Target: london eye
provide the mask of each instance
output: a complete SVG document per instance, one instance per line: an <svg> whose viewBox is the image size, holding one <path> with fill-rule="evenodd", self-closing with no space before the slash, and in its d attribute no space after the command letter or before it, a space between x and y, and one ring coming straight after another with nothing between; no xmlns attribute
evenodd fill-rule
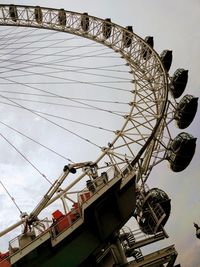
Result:
<svg viewBox="0 0 200 267"><path fill-rule="evenodd" d="M88 14L37 6L7 5L0 5L1 45L1 121L1 137L6 156L14 164L18 156L17 164L9 173L16 186L19 173L15 170L24 166L19 183L24 183L24 192L33 189L33 198L21 208L13 197L14 189L7 186L5 181L1 183L2 187L18 209L21 219L14 224L1 231L1 239L13 232L18 234L9 240L8 251L1 256L0 266L67 266L113 266L128 266L128 258L133 266L144 266L145 262L152 264L150 256L143 256L140 251L141 247L168 237L164 227L171 213L171 202L168 194L158 187L149 188L147 182L151 177L151 171L164 161L168 163L172 171L177 172L185 170L192 160L196 146L196 137L184 130L192 123L197 110L198 98L189 94L184 94L188 78L188 70L179 67L173 75L169 74L172 58L172 50L165 50L159 55L154 49L154 41L152 35L142 38L136 34L131 26L123 27L113 23L111 18L101 19ZM173 245L161 251L159 257L152 256L157 265L166 263L174 267L177 253ZM133 232L122 227L133 217L144 236L138 241ZM34 194L39 187L44 195L34 200ZM175 124L181 131L173 137L173 128ZM32 188L25 185L25 179L31 180Z"/></svg>

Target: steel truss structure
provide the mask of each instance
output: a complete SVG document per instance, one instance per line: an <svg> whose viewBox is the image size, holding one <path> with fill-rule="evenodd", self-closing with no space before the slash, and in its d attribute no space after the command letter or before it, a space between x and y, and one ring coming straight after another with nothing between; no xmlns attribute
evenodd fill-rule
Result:
<svg viewBox="0 0 200 267"><path fill-rule="evenodd" d="M177 106L176 102L173 98L169 101L169 92L171 79L160 57L152 47L144 40L135 33L130 26L125 28L113 23L108 19L104 20L87 14L68 11L61 9L44 8L44 7L6 5L0 4L0 26L28 27L58 31L86 38L103 45L111 49L119 55L126 63L129 68L130 75L132 80L132 88L129 106L129 114L124 116L124 122L121 128L116 130L114 138L104 147L99 147L99 157L93 161L68 166L64 169L64 173L52 187L52 195L45 195L45 197L28 218L29 222L35 220L40 211L52 203L59 198L66 198L75 185L82 180L86 181L89 179L100 185L98 195L94 196L97 199L100 194L105 194L110 187L122 179L122 187L128 184L130 180L136 179L136 193L137 201L143 200L144 207L148 198L144 193L148 190L145 183L153 167L165 159L165 155L170 137L168 126L174 118L174 110ZM165 214L161 207L156 212L152 210L153 216L157 224L156 231L159 229L162 233L157 237L157 232L154 233L156 237L149 237L141 241L137 244L147 244L162 239L167 236L164 230L159 228ZM173 265L176 254L175 248L171 247L160 252L165 261L163 261L156 253L149 256L152 263L155 259L157 265L169 262L169 267ZM73 182L55 196L53 196L60 184L70 172L75 173L74 168L82 168L81 174L77 175ZM26 222L27 218L24 219L2 232L1 236L22 223ZM113 174L108 183L102 173L108 173L111 168L113 170ZM51 232L47 231L44 237L46 240L51 237ZM129 266L143 266L142 263L133 263ZM52 242L55 246L57 241L60 237L55 237ZM15 255L18 261L23 255ZM165 141L164 133L168 134L168 139ZM79 221L78 226L82 223L84 221ZM84 215L84 204L82 206ZM150 262L146 257L145 261ZM146 266L156 266L151 264ZM39 242L43 242L42 238Z"/></svg>
<svg viewBox="0 0 200 267"><path fill-rule="evenodd" d="M158 150L162 141L162 133L165 126L164 122L167 112L168 90L168 76L158 55L145 41L134 33L114 23L91 16L68 11L45 8L40 8L41 21L36 20L36 7L13 6L15 13L11 16L10 6L0 5L0 25L5 25L21 27L34 27L64 32L90 39L112 49L122 57L130 68L130 74L132 74L132 81L133 85L132 96L130 100L130 108L129 115L124 116L124 124L121 129L116 130L116 136L113 141L110 141L107 147L101 147L102 153L95 162L102 169L107 168L103 162L115 167L116 172L123 174L123 170L130 172L138 172L138 180L147 174L150 163L152 160L152 153ZM81 25L84 19L83 15L88 19L89 26L86 31ZM143 58L144 50L151 54L148 60ZM105 36L105 25L110 29L109 36ZM60 19L61 13L64 19L64 23Z"/></svg>

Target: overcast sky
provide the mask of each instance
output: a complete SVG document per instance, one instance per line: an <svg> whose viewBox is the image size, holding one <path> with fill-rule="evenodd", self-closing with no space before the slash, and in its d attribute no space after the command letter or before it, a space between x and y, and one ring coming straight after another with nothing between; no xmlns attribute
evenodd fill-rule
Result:
<svg viewBox="0 0 200 267"><path fill-rule="evenodd" d="M150 35L154 36L155 50L159 53L166 49L173 50L173 63L170 71L171 75L178 67L184 68L189 70L189 79L185 94L186 93L200 97L200 77L199 73L200 69L200 33L199 29L200 21L200 0L167 0L124 0L103 0L99 1L95 0L79 0L57 1L45 0L41 1L37 0L26 1L26 0L5 1L1 0L1 4L15 4L36 5L59 8L64 8L68 10L80 12L87 12L92 15L102 18L106 18L110 17L112 21L122 26L133 25L134 32L143 37ZM170 218L165 228L171 237L164 242L160 242L157 249L174 243L179 254L178 260L184 267L200 267L200 240L196 240L193 222L200 223L200 150L199 141L200 133L199 128L200 115L199 110L194 121L190 127L185 130L198 138L197 143L196 153L192 162L187 169L180 173L172 173L165 162L157 169L153 171L149 179L149 185L158 187L166 191L172 200L172 210ZM4 202L3 195L0 200L0 204Z"/></svg>

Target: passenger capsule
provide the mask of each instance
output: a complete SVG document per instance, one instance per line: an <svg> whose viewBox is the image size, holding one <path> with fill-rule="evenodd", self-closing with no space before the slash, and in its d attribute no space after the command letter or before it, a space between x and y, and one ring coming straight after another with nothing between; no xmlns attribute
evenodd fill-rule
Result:
<svg viewBox="0 0 200 267"><path fill-rule="evenodd" d="M133 31L132 26L127 26L126 29L127 31L124 30L123 33L122 40L124 47L128 48L131 44L132 42L132 35Z"/></svg>
<svg viewBox="0 0 200 267"><path fill-rule="evenodd" d="M161 53L160 58L164 66L166 71L168 72L171 66L172 60L172 51L170 50L165 50Z"/></svg>
<svg viewBox="0 0 200 267"><path fill-rule="evenodd" d="M144 200L141 204L142 210L140 214L138 222L141 230L146 234L150 235L155 234L161 231L163 226L165 225L170 215L171 209L171 201L168 196L163 190L156 188L151 188L146 194L146 196Z"/></svg>
<svg viewBox="0 0 200 267"><path fill-rule="evenodd" d="M83 13L81 17L81 27L83 31L87 32L89 29L89 18L88 13Z"/></svg>
<svg viewBox="0 0 200 267"><path fill-rule="evenodd" d="M188 78L188 70L185 70L181 68L178 68L174 73L172 77L170 89L173 96L176 98L180 97L184 91L187 84Z"/></svg>
<svg viewBox="0 0 200 267"><path fill-rule="evenodd" d="M185 95L178 104L176 112L174 117L176 121L179 128L182 129L186 128L190 125L194 118L196 114L198 105L198 98L191 95Z"/></svg>
<svg viewBox="0 0 200 267"><path fill-rule="evenodd" d="M106 40L107 39L111 36L112 25L111 24L111 20L112 19L109 18L105 19L102 25L102 28L103 36Z"/></svg>
<svg viewBox="0 0 200 267"><path fill-rule="evenodd" d="M152 51L146 46L144 46L142 50L143 57L145 60L149 59L150 56ZM152 36L146 36L145 39L144 39L147 44L148 44L152 49L154 45L154 41Z"/></svg>
<svg viewBox="0 0 200 267"><path fill-rule="evenodd" d="M10 5L9 9L9 13L10 17L12 20L12 21L16 22L18 20L18 16L17 7L13 5Z"/></svg>
<svg viewBox="0 0 200 267"><path fill-rule="evenodd" d="M194 155L196 146L196 142L197 138L195 138L191 135L187 133L183 132L178 135L177 135L175 139L170 142L168 149L166 158L169 162L170 164L171 170L175 172L179 172L183 170L188 166L192 159Z"/></svg>
<svg viewBox="0 0 200 267"><path fill-rule="evenodd" d="M65 26L66 24L66 14L64 9L60 9L58 15L58 19L59 23L61 26Z"/></svg>
<svg viewBox="0 0 200 267"><path fill-rule="evenodd" d="M38 24L41 24L43 19L43 16L41 8L42 7L36 6L34 11L35 19Z"/></svg>

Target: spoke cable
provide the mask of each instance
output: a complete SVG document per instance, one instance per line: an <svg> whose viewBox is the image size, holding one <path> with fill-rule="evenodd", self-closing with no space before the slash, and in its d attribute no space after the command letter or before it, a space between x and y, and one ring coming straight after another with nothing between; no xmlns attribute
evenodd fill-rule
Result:
<svg viewBox="0 0 200 267"><path fill-rule="evenodd" d="M61 99L69 100L69 101L80 104L84 106L96 109L101 111L106 112L110 114L113 114L117 116L123 117L123 116L117 113L110 110L103 109L89 104L87 104L81 101L75 100L65 96L61 96L57 94L50 92L46 91L43 89L39 89L39 88L24 84L24 83L14 81L10 79L4 78L6 80L13 82L15 84L23 85L23 86L36 90L47 93L48 94L58 97Z"/></svg>
<svg viewBox="0 0 200 267"><path fill-rule="evenodd" d="M22 212L19 206L16 202L14 198L15 197L11 197L13 196L11 195L6 187L0 179L0 182L2 186L12 201L21 214L22 214Z"/></svg>
<svg viewBox="0 0 200 267"><path fill-rule="evenodd" d="M13 149L24 158L24 160L28 162L43 178L49 183L52 184L50 180L36 167L37 166L33 164L16 146L14 146L1 132L0 135Z"/></svg>
<svg viewBox="0 0 200 267"><path fill-rule="evenodd" d="M56 68L51 66L49 66L44 63L43 65L42 63L42 67L47 68L55 70L50 72L41 73L41 71L39 72L34 71L36 72L27 71L27 67L19 68L14 68L16 69L6 67L6 69L13 71L14 70L15 72L15 70L27 73L29 74L16 75L12 75L5 77L8 78L13 77L11 78L18 77L24 77L32 75L40 75L47 76L50 74L56 74L64 72L66 73L69 72L78 73L94 76L108 78L123 80L125 82L131 83L131 79L129 78L125 78L117 76L99 74L90 72L86 72L81 70L72 70L60 68ZM111 81L108 81L104 82L94 82L97 83L110 83L112 82ZM121 81L115 80L117 81L113 81L112 83L119 83L123 82ZM56 76L52 76L50 77L59 78ZM97 68L93 68L93 70L97 70ZM54 71L56 70L58 70L59 71ZM128 90L123 90L126 91Z"/></svg>
<svg viewBox="0 0 200 267"><path fill-rule="evenodd" d="M71 99L76 100L80 100L88 102L94 102L105 103L114 104L127 105L130 103L119 101L103 100L99 99L83 98L71 97ZM40 94L28 93L16 91L14 91L0 90L0 92L4 93L15 94L23 95L34 96L44 97L51 98L59 98L61 97L57 97L50 95L44 95ZM14 84L12 83L5 83L8 84Z"/></svg>
<svg viewBox="0 0 200 267"><path fill-rule="evenodd" d="M16 98L10 98L8 99L16 100L20 100L28 102L39 103L50 105L52 106L52 105L65 107L79 109L89 110L100 111L96 108L87 107L71 105L55 103L51 102L38 101L30 100L24 100ZM124 111L111 110L116 113L117 113L123 117L124 119L124 115L127 115L128 113ZM11 106L16 107L23 109L23 108L20 107L16 105L12 105L12 104L0 101L0 103ZM37 111L35 110L30 108L30 110L40 113L41 113L43 112Z"/></svg>
<svg viewBox="0 0 200 267"><path fill-rule="evenodd" d="M100 150L101 148L101 147L95 143L86 138L85 138L78 134L62 126L57 123L54 122L42 115L38 114L32 110L24 106L23 106L16 102L2 95L0 95L0 97L1 97L21 107L21 108L30 112L37 116L38 116L43 119L56 126L72 134L88 143L89 143L99 148Z"/></svg>
<svg viewBox="0 0 200 267"><path fill-rule="evenodd" d="M70 161L68 162L74 163L71 159L67 158L54 150L49 148L49 147L46 146L37 141L23 133L9 125L4 122L0 121L0 123L8 128L21 135L24 137L25 137L35 143L48 150L60 157L64 159Z"/></svg>
<svg viewBox="0 0 200 267"><path fill-rule="evenodd" d="M35 57L37 58L26 60L26 62L30 62L30 61L46 57L48 55L44 55L43 53L43 55L38 57L39 56ZM37 43L46 38L44 35L42 38L33 42L33 41L28 44L31 45L34 43ZM18 58L22 56L29 55L31 51L28 52L24 54L19 55L21 56L16 56L11 60ZM67 49L62 51L62 52L66 52L71 51L79 48L77 48L77 47L75 48ZM50 48L54 45L53 44L49 44L49 45L45 47L45 49ZM61 52L59 51L57 52L56 52L50 55L50 56L60 54ZM42 50L41 48L38 48L34 50L34 52ZM54 60L50 60L52 61L48 61L46 62L53 63L54 63ZM83 45L82 47L87 47L87 45ZM71 39L75 39L75 37L71 37L73 38L68 38ZM100 51L104 50L101 47ZM16 62L15 62L10 65L16 64ZM55 43L61 43L61 41L57 42ZM23 46L25 47L28 45L26 44ZM14 50L15 51L19 50L18 49L18 48ZM8 53L9 56L12 53ZM90 52L92 51L88 52L88 53L92 53ZM7 58L6 61L8 60ZM0 72L3 73L5 72ZM99 51L98 49L97 51ZM54 34L55 36L55 33ZM105 48L104 49L105 51Z"/></svg>

